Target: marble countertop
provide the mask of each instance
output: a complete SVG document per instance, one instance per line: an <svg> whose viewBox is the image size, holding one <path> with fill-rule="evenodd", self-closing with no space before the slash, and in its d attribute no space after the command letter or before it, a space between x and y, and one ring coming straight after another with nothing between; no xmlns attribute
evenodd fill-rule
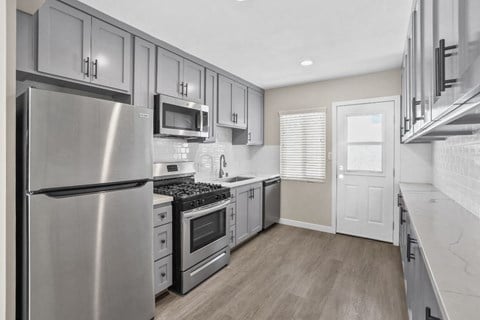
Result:
<svg viewBox="0 0 480 320"><path fill-rule="evenodd" d="M235 182L226 182L221 180L223 179L200 179L197 181L201 182L214 183L220 184L225 187L232 188L236 188L245 185L261 182L274 178L280 177L280 175L278 174L239 174L237 175L233 175L232 177L238 176L241 177L250 177L251 179Z"/></svg>
<svg viewBox="0 0 480 320"><path fill-rule="evenodd" d="M430 184L415 184L401 183L400 188L422 251L425 258L425 262L441 308L447 320L479 319L480 293L480 219L462 207Z"/></svg>
<svg viewBox="0 0 480 320"><path fill-rule="evenodd" d="M173 197L164 195L156 194L154 194L153 197L153 206L172 202L173 201Z"/></svg>

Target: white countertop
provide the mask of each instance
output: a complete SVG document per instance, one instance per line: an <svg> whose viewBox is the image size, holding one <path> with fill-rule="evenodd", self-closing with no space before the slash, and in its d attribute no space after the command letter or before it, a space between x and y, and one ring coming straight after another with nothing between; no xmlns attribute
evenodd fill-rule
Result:
<svg viewBox="0 0 480 320"><path fill-rule="evenodd" d="M261 182L274 178L280 177L280 175L278 174L262 174L258 175L252 174L240 174L236 175L232 175L231 177L251 177L251 179L235 182L226 182L221 180L223 179L200 179L197 181L201 182L221 184L222 186L230 188L234 188L239 187L245 185Z"/></svg>
<svg viewBox="0 0 480 320"><path fill-rule="evenodd" d="M173 201L173 197L164 195L156 194L154 194L153 197L153 205L158 205L172 202Z"/></svg>
<svg viewBox="0 0 480 320"><path fill-rule="evenodd" d="M462 207L430 184L413 184L401 183L400 187L411 219L412 225L416 232L420 246L424 255L427 268L439 301L440 306L448 320L479 319L480 301L480 219Z"/></svg>

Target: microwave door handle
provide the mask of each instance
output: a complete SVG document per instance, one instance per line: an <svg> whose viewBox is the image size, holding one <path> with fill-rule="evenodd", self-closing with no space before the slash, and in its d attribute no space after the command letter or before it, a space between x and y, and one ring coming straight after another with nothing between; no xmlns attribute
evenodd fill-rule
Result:
<svg viewBox="0 0 480 320"><path fill-rule="evenodd" d="M213 205L214 206L210 205L194 209L188 211L184 211L182 214L184 219L191 219L200 217L211 213L220 210L225 209L230 203L230 199L229 199L221 201L217 204Z"/></svg>

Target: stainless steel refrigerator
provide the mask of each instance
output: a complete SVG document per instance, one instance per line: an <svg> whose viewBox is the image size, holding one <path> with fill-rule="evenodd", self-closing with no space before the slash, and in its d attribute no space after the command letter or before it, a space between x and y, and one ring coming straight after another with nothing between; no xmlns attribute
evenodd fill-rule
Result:
<svg viewBox="0 0 480 320"><path fill-rule="evenodd" d="M153 116L150 109L75 95L31 88L17 100L17 201L19 209L17 216L18 299L17 304L18 318L32 320L148 320L154 318L154 301L152 243L152 213L153 207L152 162Z"/></svg>

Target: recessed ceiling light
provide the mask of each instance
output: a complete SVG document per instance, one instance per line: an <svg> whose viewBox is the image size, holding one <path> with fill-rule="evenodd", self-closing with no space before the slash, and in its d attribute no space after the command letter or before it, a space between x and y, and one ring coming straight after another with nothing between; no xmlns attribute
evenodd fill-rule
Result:
<svg viewBox="0 0 480 320"><path fill-rule="evenodd" d="M311 60L304 60L299 63L303 66L311 66L313 63L313 61Z"/></svg>

